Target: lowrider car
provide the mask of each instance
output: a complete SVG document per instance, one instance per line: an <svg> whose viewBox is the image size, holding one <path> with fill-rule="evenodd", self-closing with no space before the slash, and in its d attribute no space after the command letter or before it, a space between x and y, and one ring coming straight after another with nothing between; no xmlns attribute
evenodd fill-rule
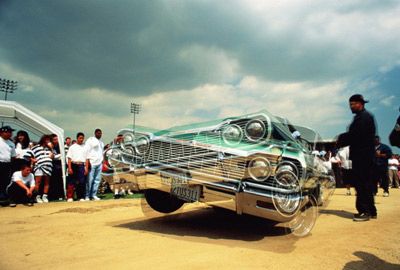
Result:
<svg viewBox="0 0 400 270"><path fill-rule="evenodd" d="M309 233L314 225L317 215L316 207L326 204L335 187L335 180L330 170L324 168L321 160L312 154L319 136L313 130L292 125L286 119L274 116L266 111L262 111L237 117L231 117L207 122L175 127L164 130L147 129L142 127L126 128L119 131L117 138L106 154L108 160L115 168L128 168L138 188L144 192L144 197L151 208L162 213L170 213L176 211L186 203L203 202L213 206L228 209L240 214L246 214L264 218L280 223L290 224L290 228L302 235Z"/></svg>

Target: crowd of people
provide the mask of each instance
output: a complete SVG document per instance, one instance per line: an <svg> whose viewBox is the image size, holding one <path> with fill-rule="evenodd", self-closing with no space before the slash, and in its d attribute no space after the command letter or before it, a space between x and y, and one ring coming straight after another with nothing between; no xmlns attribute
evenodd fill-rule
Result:
<svg viewBox="0 0 400 270"><path fill-rule="evenodd" d="M389 188L400 188L400 155L392 153L392 149L387 145L381 143L379 136L376 136L375 142L376 148L372 175L374 183L373 190L373 194L377 196L379 186L383 189L382 197L389 197ZM331 164L327 166L333 170L338 185L343 185L346 189L346 195L351 195L351 187L354 187L354 183L352 173L352 162L349 156L349 148L348 146L330 151L326 155L321 158Z"/></svg>
<svg viewBox="0 0 400 270"><path fill-rule="evenodd" d="M0 202L8 202L11 207L15 207L18 202L31 206L35 203L47 203L51 200L67 200L67 202L78 201L100 200L97 194L101 178L101 172L103 160L104 143L101 141L102 133L101 129L96 129L93 136L85 140L83 132L77 132L76 141L67 136L64 146L65 155L61 154L59 140L56 134L43 135L36 144L31 141L28 133L23 130L18 131L12 142L12 134L14 130L9 126L2 126L0 130ZM62 157L66 157L67 170L65 176L62 169ZM66 186L64 186L64 175L66 179Z"/></svg>

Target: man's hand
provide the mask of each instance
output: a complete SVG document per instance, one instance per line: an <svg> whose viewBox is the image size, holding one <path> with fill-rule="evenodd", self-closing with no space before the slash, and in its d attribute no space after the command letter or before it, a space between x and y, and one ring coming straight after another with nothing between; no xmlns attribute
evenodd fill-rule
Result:
<svg viewBox="0 0 400 270"><path fill-rule="evenodd" d="M73 174L73 172L72 168L68 168L68 174L71 175Z"/></svg>

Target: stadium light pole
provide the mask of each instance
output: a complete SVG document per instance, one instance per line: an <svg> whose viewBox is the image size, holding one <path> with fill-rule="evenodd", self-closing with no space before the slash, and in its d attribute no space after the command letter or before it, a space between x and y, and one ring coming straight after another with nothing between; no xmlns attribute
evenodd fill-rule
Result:
<svg viewBox="0 0 400 270"><path fill-rule="evenodd" d="M4 100L7 100L7 97L8 93L13 93L16 89L17 91L17 81L13 81L6 79L4 79L0 78L0 91L5 92L5 96Z"/></svg>
<svg viewBox="0 0 400 270"><path fill-rule="evenodd" d="M132 103L131 104L131 112L133 115L133 135L135 132L135 119L137 113L138 115L141 109L141 105L140 104Z"/></svg>

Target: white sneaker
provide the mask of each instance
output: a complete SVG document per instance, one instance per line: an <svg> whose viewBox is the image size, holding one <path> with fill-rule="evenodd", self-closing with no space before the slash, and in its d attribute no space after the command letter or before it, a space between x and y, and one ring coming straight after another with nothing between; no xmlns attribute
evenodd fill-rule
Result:
<svg viewBox="0 0 400 270"><path fill-rule="evenodd" d="M383 195L383 197L389 197L389 193L388 192L384 192Z"/></svg>
<svg viewBox="0 0 400 270"><path fill-rule="evenodd" d="M100 197L95 196L93 196L93 200L97 201L102 199L98 198Z"/></svg>
<svg viewBox="0 0 400 270"><path fill-rule="evenodd" d="M43 203L48 203L49 202L47 194L43 194L42 199Z"/></svg>
<svg viewBox="0 0 400 270"><path fill-rule="evenodd" d="M43 203L43 201L40 195L37 195L36 198L36 202L39 203Z"/></svg>
<svg viewBox="0 0 400 270"><path fill-rule="evenodd" d="M73 202L73 200L74 199L71 198L67 199L67 202Z"/></svg>
<svg viewBox="0 0 400 270"><path fill-rule="evenodd" d="M78 201L83 202L86 200L82 198Z"/></svg>
<svg viewBox="0 0 400 270"><path fill-rule="evenodd" d="M84 201L85 200L86 201L90 201L89 197L85 197Z"/></svg>

